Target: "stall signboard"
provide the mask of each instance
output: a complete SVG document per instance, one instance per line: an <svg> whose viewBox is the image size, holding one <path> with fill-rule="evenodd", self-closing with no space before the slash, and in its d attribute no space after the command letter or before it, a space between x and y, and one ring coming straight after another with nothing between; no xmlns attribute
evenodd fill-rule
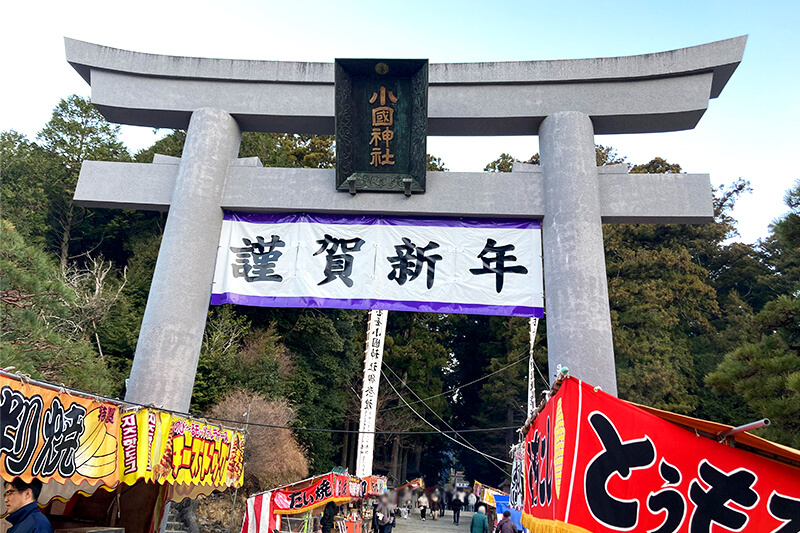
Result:
<svg viewBox="0 0 800 533"><path fill-rule="evenodd" d="M361 494L355 495L351 494L351 486L354 482L359 487L358 491L360 494L360 481L345 475L339 475L331 473L316 479L305 488L297 489L290 487L271 491L272 513L279 514L294 514L311 510L324 505L331 501L338 505L356 498L361 498Z"/></svg>
<svg viewBox="0 0 800 533"><path fill-rule="evenodd" d="M364 478L363 483L365 496L377 496L386 493L388 489L387 486L387 478L382 476L373 476L375 475Z"/></svg>
<svg viewBox="0 0 800 533"><path fill-rule="evenodd" d="M397 310L401 311L543 317L543 288L540 223L534 220L466 219L295 214L228 213L224 217L214 276L211 303L279 307L310 307Z"/></svg>
<svg viewBox="0 0 800 533"><path fill-rule="evenodd" d="M125 483L131 485L141 479L150 482L159 482L161 452L167 439L172 415L166 412L145 408L126 411L121 414L119 455L120 461L120 480Z"/></svg>
<svg viewBox="0 0 800 533"><path fill-rule="evenodd" d="M476 481L473 487L473 491L479 501L481 501L493 507L496 507L495 498L497 496L508 496L508 494Z"/></svg>
<svg viewBox="0 0 800 533"><path fill-rule="evenodd" d="M56 481L62 484L68 480L77 485L85 481L94 486L100 483L114 487L119 481L118 462L119 406L91 397L47 387L0 374L0 418L2 425L0 432L0 477L8 481L18 476L28 483L33 478Z"/></svg>
<svg viewBox="0 0 800 533"><path fill-rule="evenodd" d="M145 408L123 412L120 421L120 477L123 482L132 484L141 479L158 483L221 487L240 487L243 481L244 436L241 432L201 421L189 419L154 409Z"/></svg>
<svg viewBox="0 0 800 533"><path fill-rule="evenodd" d="M523 525L533 532L606 532L635 531L697 533L728 531L786 532L800 530L800 469L764 457L682 428L574 378L568 378L537 416L525 439L525 491Z"/></svg>

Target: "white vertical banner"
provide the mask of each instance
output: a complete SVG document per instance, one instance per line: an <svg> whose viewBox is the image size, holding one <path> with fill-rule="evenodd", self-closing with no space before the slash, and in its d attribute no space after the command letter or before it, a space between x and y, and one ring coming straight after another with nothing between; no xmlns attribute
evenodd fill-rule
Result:
<svg viewBox="0 0 800 533"><path fill-rule="evenodd" d="M535 373L534 348L539 319L535 317L530 317L530 336L529 359L528 393L528 401L527 418L530 419L536 406L535 387Z"/></svg>
<svg viewBox="0 0 800 533"><path fill-rule="evenodd" d="M356 473L356 477L363 478L372 475L375 434L374 436L379 384L380 380L388 311L382 310L371 310L369 316L361 406Z"/></svg>

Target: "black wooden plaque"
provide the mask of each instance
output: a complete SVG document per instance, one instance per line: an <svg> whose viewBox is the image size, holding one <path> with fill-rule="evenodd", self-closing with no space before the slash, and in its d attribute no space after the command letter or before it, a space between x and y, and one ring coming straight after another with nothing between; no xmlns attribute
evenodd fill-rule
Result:
<svg viewBox="0 0 800 533"><path fill-rule="evenodd" d="M428 60L335 59L336 180L337 190L354 193L363 191L384 192L424 193L426 188L426 162L428 75Z"/></svg>

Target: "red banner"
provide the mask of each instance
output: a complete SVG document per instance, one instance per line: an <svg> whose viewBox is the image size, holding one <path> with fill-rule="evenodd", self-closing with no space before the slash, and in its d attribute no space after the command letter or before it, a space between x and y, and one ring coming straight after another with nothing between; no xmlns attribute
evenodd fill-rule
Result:
<svg viewBox="0 0 800 533"><path fill-rule="evenodd" d="M315 480L307 487L300 489L289 488L272 490L272 513L279 514L292 514L299 513L313 509L332 501L339 504L361 496L361 482L357 479L353 479L348 476L333 474L329 474Z"/></svg>
<svg viewBox="0 0 800 533"><path fill-rule="evenodd" d="M654 533L715 533L727 531L790 533L800 532L800 470L689 431L572 378L568 378L537 417L525 440L525 492L523 524L533 532L609 532L630 531Z"/></svg>

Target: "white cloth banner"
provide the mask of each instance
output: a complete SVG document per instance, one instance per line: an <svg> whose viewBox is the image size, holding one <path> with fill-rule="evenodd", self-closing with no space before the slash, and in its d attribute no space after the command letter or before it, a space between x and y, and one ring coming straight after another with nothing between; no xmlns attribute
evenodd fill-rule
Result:
<svg viewBox="0 0 800 533"><path fill-rule="evenodd" d="M511 481L509 497L509 505L514 509L519 510L523 510L524 490L524 442L511 446L511 454L513 458L512 465Z"/></svg>
<svg viewBox="0 0 800 533"><path fill-rule="evenodd" d="M381 310L372 310L369 315L362 396L356 468L356 476L363 479L372 475L373 460L378 392L381 374L382 361L388 312Z"/></svg>
<svg viewBox="0 0 800 533"><path fill-rule="evenodd" d="M540 222L531 220L414 218L277 214L226 213L216 265L211 302L274 307L319 307L519 316L543 316L543 288Z"/></svg>

